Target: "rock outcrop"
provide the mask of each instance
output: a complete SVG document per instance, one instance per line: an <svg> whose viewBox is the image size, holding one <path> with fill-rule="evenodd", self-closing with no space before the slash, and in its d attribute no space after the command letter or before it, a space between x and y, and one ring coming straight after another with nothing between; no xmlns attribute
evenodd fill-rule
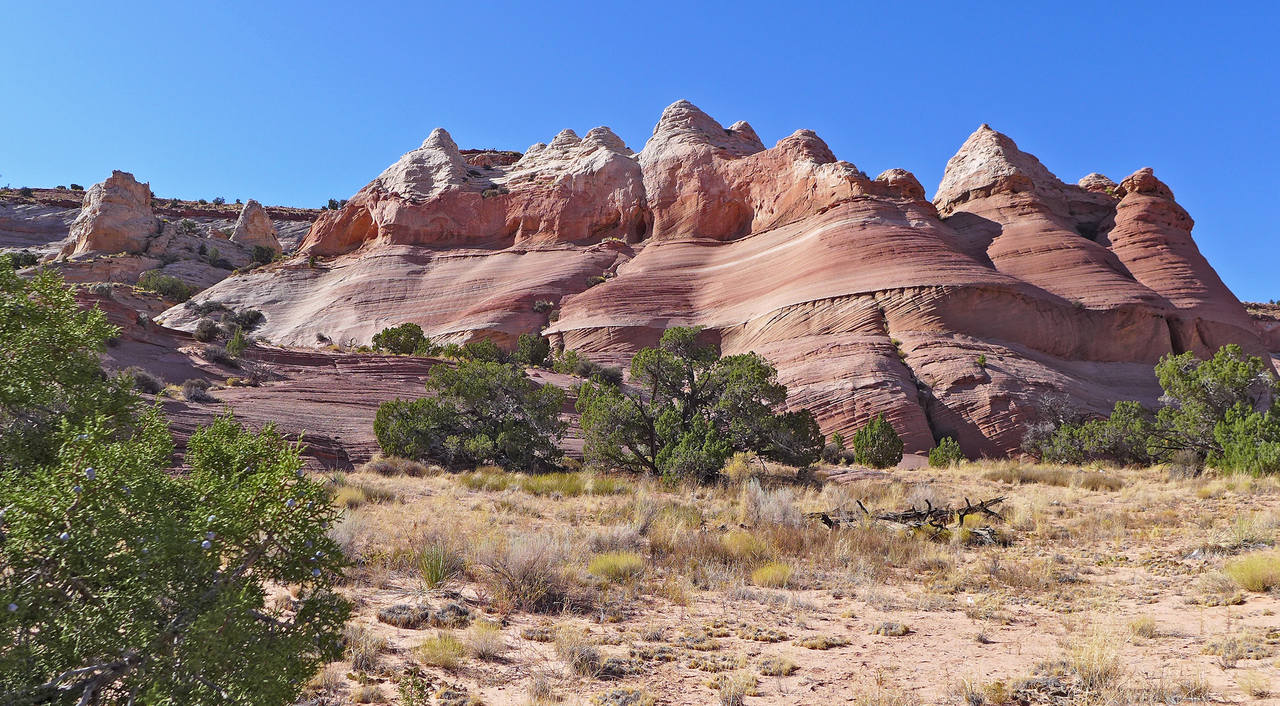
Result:
<svg viewBox="0 0 1280 706"><path fill-rule="evenodd" d="M1082 411L1104 413L1119 398L1154 403L1159 392L1151 367L1164 354L1189 350L1204 354L1229 341L1264 351L1258 329L1194 246L1190 218L1148 169L1117 183L1097 173L1067 185L1007 137L983 125L952 156L932 203L912 173L892 168L872 180L851 163L839 160L815 133L801 129L767 149L747 122L724 126L684 100L667 107L641 153L632 153L613 132L598 127L581 138L568 129L511 161L495 151L462 153L442 129L313 226L295 260L222 282L198 297L267 313L260 335L283 344L362 343L383 327L413 320L436 339L459 342L483 336L509 345L519 333L540 330L557 345L618 365L673 325L701 325L726 353L757 351L773 362L792 393L788 405L812 409L826 432L851 433L875 413L885 413L913 452L927 450L942 436L954 436L970 456L1014 451L1044 392L1066 392ZM192 314L177 307L164 314L168 326L194 326Z"/></svg>
<svg viewBox="0 0 1280 706"><path fill-rule="evenodd" d="M149 184L137 182L132 174L115 170L108 179L91 187L85 194L82 209L71 226L69 237L60 255L64 257L76 257L93 254L138 253L146 249L148 239L157 233L158 222L152 211Z"/></svg>
<svg viewBox="0 0 1280 706"><path fill-rule="evenodd" d="M341 210L321 216L301 246L301 252L322 256L342 255L365 245L417 245L490 248L537 243L595 244L609 237L635 241L648 234L649 220L640 168L621 139L605 127L597 127L580 139L571 129L560 132L549 144L536 143L515 163L503 165L499 159L478 167L467 163L446 130L436 128L419 149L409 152L354 196Z"/></svg>
<svg viewBox="0 0 1280 706"><path fill-rule="evenodd" d="M276 253L282 253L282 248L277 236L277 231L265 209L255 200L249 199L244 205L230 235L230 241L249 248L264 247L269 249Z"/></svg>

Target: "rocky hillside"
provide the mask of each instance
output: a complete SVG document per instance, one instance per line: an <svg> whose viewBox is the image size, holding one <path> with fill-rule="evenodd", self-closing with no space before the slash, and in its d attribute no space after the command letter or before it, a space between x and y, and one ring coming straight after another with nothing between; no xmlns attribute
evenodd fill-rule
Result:
<svg viewBox="0 0 1280 706"><path fill-rule="evenodd" d="M460 149L442 128L395 162L336 211L321 211L289 259L226 277L195 298L266 313L259 335L280 345L314 347L323 342L364 343L384 327L411 320L439 340L460 342L485 336L507 344L520 333L540 330L556 344L617 365L672 325L700 325L728 353L757 351L771 360L793 393L789 404L811 408L827 432L850 432L875 413L885 412L913 452L927 450L940 436L955 436L970 456L1014 451L1043 394L1064 391L1083 409L1104 412L1119 398L1154 402L1158 392L1151 366L1164 354L1189 350L1203 355L1228 342L1264 354L1276 339L1274 322L1256 323L1200 254L1191 236L1193 220L1149 168L1115 181L1096 173L1066 184L1008 137L983 124L950 160L932 203L914 175L894 168L872 179L848 161L838 160L817 134L801 129L768 149L745 121L726 127L684 100L666 108L642 151L634 152L606 127L579 136L569 129L520 153ZM167 326L190 330L197 320L192 308L174 307L159 319ZM56 230L52 222L31 217L28 228Z"/></svg>

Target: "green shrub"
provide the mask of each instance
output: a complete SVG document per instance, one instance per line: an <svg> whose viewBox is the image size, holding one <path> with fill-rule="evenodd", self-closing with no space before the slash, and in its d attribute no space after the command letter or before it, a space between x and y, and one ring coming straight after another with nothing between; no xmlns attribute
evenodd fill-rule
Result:
<svg viewBox="0 0 1280 706"><path fill-rule="evenodd" d="M776 370L756 353L721 357L717 346L698 343L699 328L673 328L664 332L658 348L644 348L632 359L631 376L637 389L628 391L594 378L580 387L577 405L585 438L585 453L588 460L601 465L668 477L707 480L715 478L734 451L751 451L772 460L793 465L806 465L818 459L824 440L809 411L775 412L786 400L787 388L776 380Z"/></svg>
<svg viewBox="0 0 1280 706"><path fill-rule="evenodd" d="M538 385L528 380L520 370L511 365L492 362L464 361L457 366L437 365L430 370L426 386L432 397L415 400L395 400L381 405L375 418L374 430L383 454L419 460L431 459L455 468L491 463L507 468L532 470L554 468L562 454L557 444L566 429L559 417L564 398L564 392L550 385Z"/></svg>
<svg viewBox="0 0 1280 706"><path fill-rule="evenodd" d="M163 380L140 367L136 366L130 366L122 372L132 381L132 385L135 390L149 394L156 394L163 390L166 385Z"/></svg>
<svg viewBox="0 0 1280 706"><path fill-rule="evenodd" d="M233 325L232 331L229 339L225 347L226 353L232 358L239 358L248 346L249 342L244 334L243 328L238 325Z"/></svg>
<svg viewBox="0 0 1280 706"><path fill-rule="evenodd" d="M882 414L877 414L861 429L854 434L851 441L856 462L875 468L885 468L897 465L902 460L904 444L890 423L885 420Z"/></svg>
<svg viewBox="0 0 1280 706"><path fill-rule="evenodd" d="M129 376L104 376L99 357L109 339L119 332L98 308L80 309L73 293L54 270L42 270L28 278L21 277L0 258L0 359L0 472L22 467L28 462L49 462L63 441L59 430L64 420L73 428L98 415L106 416L122 429L129 429L137 399L131 391L135 381Z"/></svg>
<svg viewBox="0 0 1280 706"><path fill-rule="evenodd" d="M504 351L493 341L489 339L479 339L462 345L458 357L472 361L500 363L506 362L507 357Z"/></svg>
<svg viewBox="0 0 1280 706"><path fill-rule="evenodd" d="M192 335L194 339L199 342L207 343L216 339L220 332L220 328L216 322L208 317L199 319Z"/></svg>
<svg viewBox="0 0 1280 706"><path fill-rule="evenodd" d="M190 436L183 474L169 472L173 445L167 428L154 409L143 417L134 436L122 440L101 416L73 428L55 461L21 474L6 473L0 485L6 539L0 543L0 595L9 608L0 612L0 635L22 637L0 641L0 692L17 703L120 703L134 693L156 703L294 704L304 684L323 663L336 659L349 606L332 589L345 563L339 548L326 534L335 517L323 487L302 475L299 450L271 429L250 433L226 415ZM268 587L295 585L296 605L288 612L268 604Z"/></svg>
<svg viewBox="0 0 1280 706"><path fill-rule="evenodd" d="M142 273L136 285L145 290L154 292L167 299L178 302L187 302L199 289L187 284L177 277L163 274L156 270L150 270Z"/></svg>
<svg viewBox="0 0 1280 706"><path fill-rule="evenodd" d="M518 336L514 361L520 364L528 366L542 366L546 361L550 352L550 345L548 340L538 335L525 333Z"/></svg>
<svg viewBox="0 0 1280 706"><path fill-rule="evenodd" d="M255 245L252 252L252 261L259 264L268 264L274 261L277 257L277 252L273 249L267 246Z"/></svg>
<svg viewBox="0 0 1280 706"><path fill-rule="evenodd" d="M372 338L372 344L375 348L399 355L411 355L430 342L419 325L414 323L405 323L398 326L385 328Z"/></svg>
<svg viewBox="0 0 1280 706"><path fill-rule="evenodd" d="M929 463L931 467L948 467L959 464L968 460L962 451L958 443L952 437L944 437L929 453Z"/></svg>
<svg viewBox="0 0 1280 706"><path fill-rule="evenodd" d="M24 251L13 251L5 254L9 259L9 263L12 269L24 269L38 264L39 260L39 256L32 252L23 250Z"/></svg>

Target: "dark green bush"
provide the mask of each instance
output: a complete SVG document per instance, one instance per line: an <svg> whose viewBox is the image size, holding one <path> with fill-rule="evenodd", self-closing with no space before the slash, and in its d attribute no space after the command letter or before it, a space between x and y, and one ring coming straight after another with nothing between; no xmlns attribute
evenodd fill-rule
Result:
<svg viewBox="0 0 1280 706"><path fill-rule="evenodd" d="M507 358L506 353L493 341L487 338L468 342L462 345L459 354L462 358L473 361L494 362L505 362Z"/></svg>
<svg viewBox="0 0 1280 706"><path fill-rule="evenodd" d="M752 451L767 459L802 467L818 459L824 440L808 410L783 413L774 411L786 401L786 387L777 382L775 369L756 353L721 357L717 346L698 343L699 328L675 328L665 331L658 348L644 348L633 358L630 375L636 389L623 389L596 376L580 387L577 405L585 438L585 456L597 464L678 479L710 480L718 475L726 460L735 451Z"/></svg>
<svg viewBox="0 0 1280 706"><path fill-rule="evenodd" d="M373 347L390 353L400 355L411 355L423 348L429 346L430 342L419 325L414 323L405 323L398 326L386 328L373 336L372 341Z"/></svg>
<svg viewBox="0 0 1280 706"><path fill-rule="evenodd" d="M140 367L136 366L130 366L122 372L130 379L135 390L149 394L156 394L162 391L166 385L163 380Z"/></svg>
<svg viewBox="0 0 1280 706"><path fill-rule="evenodd" d="M135 694L145 703L219 703L283 705L296 702L304 685L322 664L340 657L340 637L350 606L332 590L346 563L327 531L336 517L326 487L303 476L299 450L270 429L250 433L227 416L192 434L185 457L187 473L171 473L172 440L164 423L154 411L145 416L136 435L122 441L100 418L72 428L56 459L22 474L5 475L0 485L6 539L0 543L0 598L7 607L0 617L0 693L5 703L124 704ZM271 588L288 585L296 597L287 612L269 602Z"/></svg>
<svg viewBox="0 0 1280 706"><path fill-rule="evenodd" d="M945 437L938 442L936 447L929 452L928 458L930 467L948 467L962 463L968 460L957 442L952 437Z"/></svg>
<svg viewBox="0 0 1280 706"><path fill-rule="evenodd" d="M219 334L221 329L216 322L208 318L202 318L198 321L193 333L193 338L197 341L206 343L215 340Z"/></svg>
<svg viewBox="0 0 1280 706"><path fill-rule="evenodd" d="M537 385L526 378L521 370L512 365L485 361L463 361L455 367L443 364L430 368L426 388L434 396L415 400L396 400L380 405L373 429L384 454L417 460L432 460L456 469L489 463L513 470L535 471L553 468L563 455L557 445L565 430L565 424L558 418L565 398L563 391L550 385Z"/></svg>
<svg viewBox="0 0 1280 706"><path fill-rule="evenodd" d="M39 260L39 256L33 252L22 250L24 251L13 251L6 254L9 260L12 269L24 269L38 264Z"/></svg>
<svg viewBox="0 0 1280 706"><path fill-rule="evenodd" d="M542 366L546 361L550 352L550 345L548 340L538 335L525 333L518 336L514 361L520 364L528 366Z"/></svg>
<svg viewBox="0 0 1280 706"><path fill-rule="evenodd" d="M163 274L156 270L150 270L145 272L140 276L137 284L140 288L154 292L167 299L178 302L184 302L190 299L198 289L193 286L187 284L177 277Z"/></svg>
<svg viewBox="0 0 1280 706"><path fill-rule="evenodd" d="M100 414L116 421L116 425L127 430L137 398L130 390L134 381L125 376L105 377L99 361L107 340L119 333L98 308L80 309L72 292L53 269L42 270L28 278L21 277L0 258L0 359L0 472L22 465L25 461L50 461L62 441L58 432L63 422L75 427Z"/></svg>
<svg viewBox="0 0 1280 706"><path fill-rule="evenodd" d="M904 444L890 423L885 420L882 414L877 414L861 429L854 434L851 441L856 462L875 468L885 468L897 465L902 460Z"/></svg>
<svg viewBox="0 0 1280 706"><path fill-rule="evenodd" d="M253 247L252 255L252 259L255 263L264 264L268 264L272 262L276 259L277 254L275 250L269 247L258 245Z"/></svg>

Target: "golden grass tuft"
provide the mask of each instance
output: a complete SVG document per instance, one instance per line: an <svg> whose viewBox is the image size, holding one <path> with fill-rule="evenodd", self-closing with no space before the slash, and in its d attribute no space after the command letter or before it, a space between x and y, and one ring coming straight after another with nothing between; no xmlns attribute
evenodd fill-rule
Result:
<svg viewBox="0 0 1280 706"><path fill-rule="evenodd" d="M794 571L789 565L779 562L771 562L754 570L751 575L752 583L761 587L784 588L791 584Z"/></svg>
<svg viewBox="0 0 1280 706"><path fill-rule="evenodd" d="M601 553L590 560L587 570L591 575L610 581L619 582L631 580L639 577L644 573L646 565L645 559L638 553L629 551Z"/></svg>
<svg viewBox="0 0 1280 706"><path fill-rule="evenodd" d="M1224 572L1242 588L1254 592L1264 592L1280 585L1280 551L1267 551L1247 555L1226 564Z"/></svg>
<svg viewBox="0 0 1280 706"><path fill-rule="evenodd" d="M472 624L464 633L461 641L469 654L473 657L486 661L494 661L508 650L500 627L497 623L486 620L480 620Z"/></svg>
<svg viewBox="0 0 1280 706"><path fill-rule="evenodd" d="M433 636L426 639L413 650L414 654L422 663L448 670L454 670L460 666L467 652L467 648L462 641L452 634L444 632L440 632Z"/></svg>

